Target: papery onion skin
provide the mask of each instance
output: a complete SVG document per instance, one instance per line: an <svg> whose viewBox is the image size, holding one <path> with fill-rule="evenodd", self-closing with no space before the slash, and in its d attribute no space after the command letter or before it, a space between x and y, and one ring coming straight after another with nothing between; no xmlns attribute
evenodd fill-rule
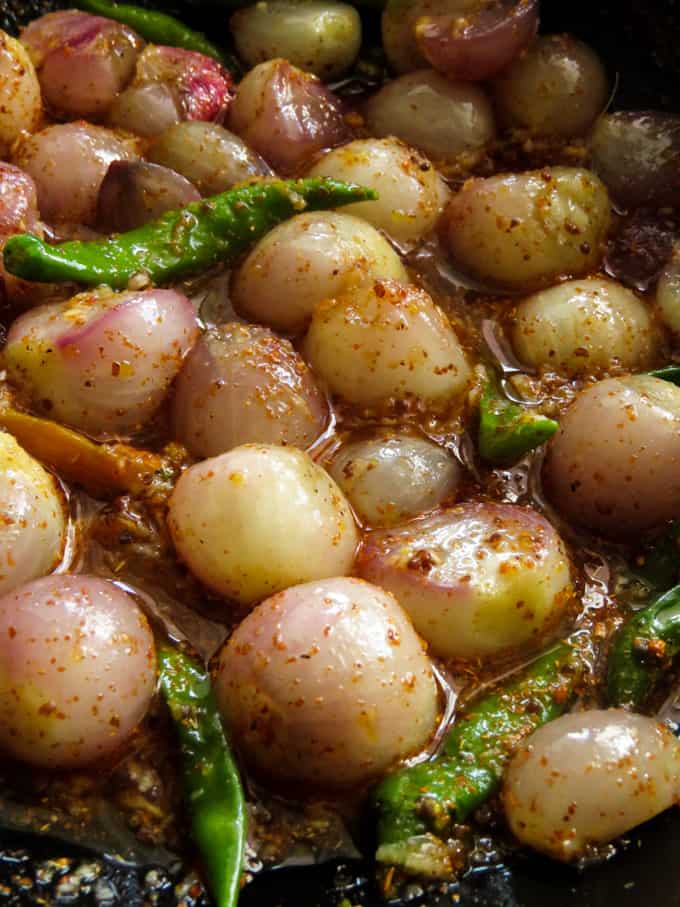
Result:
<svg viewBox="0 0 680 907"><path fill-rule="evenodd" d="M83 293L66 303L55 303L33 309L18 318L10 327L3 355L10 379L38 408L50 416L98 437L128 435L140 430L153 415L163 400L187 353L199 336L194 309L186 297L174 290L149 290L140 292L112 293Z"/></svg>
<svg viewBox="0 0 680 907"><path fill-rule="evenodd" d="M100 118L107 112L117 95L132 78L138 54L144 43L129 27L112 20L72 10L65 10L47 14L31 22L21 35L22 42L28 49L37 68L44 99L53 114L66 118Z"/></svg>
<svg viewBox="0 0 680 907"><path fill-rule="evenodd" d="M544 726L532 734L514 757L506 773L503 794L506 815L512 831L519 840L555 859L569 862L592 853L593 849L614 839L677 803L680 790L680 745L666 726L652 718L617 710L589 710L562 716Z"/></svg>
<svg viewBox="0 0 680 907"><path fill-rule="evenodd" d="M406 283L409 277L397 254L383 236L364 220L339 212L302 213L274 228L254 248L234 273L231 290L233 302L240 313L279 330L295 332L307 326L318 303L378 278L391 278Z"/></svg>
<svg viewBox="0 0 680 907"><path fill-rule="evenodd" d="M28 584L0 597L0 747L17 759L53 769L74 768L90 764L119 750L143 718L153 697L156 681L154 639L148 621L132 597L110 581L91 576L54 575Z"/></svg>
<svg viewBox="0 0 680 907"><path fill-rule="evenodd" d="M215 456L245 443L282 444L308 448L323 431L329 419L328 406L309 369L289 342L279 338L266 328L232 322L205 333L191 352L177 378L172 409L172 418L175 437L197 457Z"/></svg>
<svg viewBox="0 0 680 907"><path fill-rule="evenodd" d="M601 117L596 124L591 137L593 168L607 186L613 197L621 204L631 206L660 204L668 207L680 204L680 116L656 111L619 111Z"/></svg>
<svg viewBox="0 0 680 907"><path fill-rule="evenodd" d="M433 70L420 70L392 80L371 97L364 108L364 118L371 135L378 137L395 136L424 153L434 160L455 160L461 153L483 149L495 136L494 116L490 101L482 89L469 83L451 82Z"/></svg>
<svg viewBox="0 0 680 907"><path fill-rule="evenodd" d="M246 445L192 467L181 476L170 499L169 528L178 554L194 574L209 588L242 604L251 604L297 583L347 574L351 569L359 536L349 505L333 480L304 453L293 448L259 445Z"/></svg>
<svg viewBox="0 0 680 907"><path fill-rule="evenodd" d="M237 183L255 177L272 175L271 169L261 157L244 143L239 137L217 124L192 121L175 124L160 134L151 146L148 156L150 160L179 172L196 186L203 195L210 196L230 189Z"/></svg>
<svg viewBox="0 0 680 907"><path fill-rule="evenodd" d="M13 436L5 432L0 433L0 594L4 594L24 583L49 573L57 567L63 556L67 539L68 521L65 496L55 477L48 472L17 443Z"/></svg>
<svg viewBox="0 0 680 907"><path fill-rule="evenodd" d="M364 524L373 528L391 526L434 509L446 501L452 502L461 479L461 467L449 452L428 440L405 434L386 432L376 437L343 445L334 455L329 471L348 498L355 512Z"/></svg>
<svg viewBox="0 0 680 907"><path fill-rule="evenodd" d="M340 788L361 784L379 776L394 763L423 749L435 730L439 705L436 684L424 647L401 608L388 593L358 579L334 578L292 587L264 601L240 625L222 651L215 678L216 692L225 719L250 764L262 775L279 780L299 782L319 788Z"/></svg>
<svg viewBox="0 0 680 907"><path fill-rule="evenodd" d="M543 470L544 489L554 507L569 521L612 538L636 537L641 531L653 528L675 518L680 511L680 388L668 382L644 374L601 381L582 391L561 418L559 430L552 439Z"/></svg>
<svg viewBox="0 0 680 907"><path fill-rule="evenodd" d="M9 154L16 139L24 132L30 133L37 129L42 115L42 99L39 81L32 62L26 50L21 43L0 30L0 155L4 157Z"/></svg>
<svg viewBox="0 0 680 907"><path fill-rule="evenodd" d="M499 290L517 291L538 289L554 282L560 276L578 276L596 269L602 257L610 220L610 201L604 185L593 173L579 168L553 167L542 170L471 180L452 198L445 216L446 240L455 265L468 274Z"/></svg>
<svg viewBox="0 0 680 907"><path fill-rule="evenodd" d="M334 0L309 0L301 3L296 0L269 0L253 4L237 11L230 19L230 27L239 57L251 67L274 58L286 59L289 63L326 80L340 76L352 66L359 52L362 34L360 17L354 6Z"/></svg>
<svg viewBox="0 0 680 907"><path fill-rule="evenodd" d="M537 293L521 302L512 316L512 338L514 350L521 362L532 367L565 375L600 375L614 369L641 370L651 365L660 344L660 338L649 310L633 292L613 281L600 278L587 278L562 283Z"/></svg>
<svg viewBox="0 0 680 907"><path fill-rule="evenodd" d="M656 308L663 322L676 336L680 335L680 261L674 259L663 271L656 288Z"/></svg>
<svg viewBox="0 0 680 907"><path fill-rule="evenodd" d="M304 345L304 352L313 369L327 384L332 393L345 401L367 407L388 408L397 400L419 401L434 409L444 409L464 393L471 378L470 370L460 343L448 320L426 292L413 286L387 280L376 280L334 299L327 300L316 307Z"/></svg>
<svg viewBox="0 0 680 907"><path fill-rule="evenodd" d="M110 164L116 160L136 160L138 156L134 142L118 136L111 130L81 122L49 126L21 142L14 155L13 161L32 177L37 187L39 209L43 219L49 222L61 221L95 225L98 191Z"/></svg>
<svg viewBox="0 0 680 907"><path fill-rule="evenodd" d="M572 596L570 565L566 550L556 531L544 517L530 509L507 504L465 503L425 518L368 535L355 566L358 574L390 591L410 615L416 628L437 655L463 659L498 657L539 647L558 627Z"/></svg>
<svg viewBox="0 0 680 907"><path fill-rule="evenodd" d="M503 70L516 59L535 34L538 26L538 0L502 0L494 4L479 4L468 13L455 10L447 14L428 15L426 10L414 25L417 46L430 64L448 78L481 81L491 78Z"/></svg>
<svg viewBox="0 0 680 907"><path fill-rule="evenodd" d="M364 219L385 233L396 245L405 250L413 248L433 231L449 198L448 188L432 164L416 150L393 138L381 139L359 139L326 154L309 170L309 175L328 177L364 185L378 191L378 200L348 205L344 212Z"/></svg>
<svg viewBox="0 0 680 907"><path fill-rule="evenodd" d="M277 59L260 64L252 69L240 83L230 113L228 126L260 155L279 173L285 176L297 174L318 152L346 141L350 135L339 100L328 90L318 78L291 65L285 60Z"/></svg>
<svg viewBox="0 0 680 907"><path fill-rule="evenodd" d="M105 233L123 232L134 229L156 219L167 211L185 207L189 203L200 200L201 196L197 189L185 178L171 169L145 161L114 161L110 166L99 189L97 204L97 226Z"/></svg>
<svg viewBox="0 0 680 907"><path fill-rule="evenodd" d="M502 122L509 126L526 128L533 133L569 137L580 136L587 132L606 106L610 91L607 75L601 60L589 46L568 35L547 35L540 37L513 63L497 78L493 86L493 93L497 111Z"/></svg>

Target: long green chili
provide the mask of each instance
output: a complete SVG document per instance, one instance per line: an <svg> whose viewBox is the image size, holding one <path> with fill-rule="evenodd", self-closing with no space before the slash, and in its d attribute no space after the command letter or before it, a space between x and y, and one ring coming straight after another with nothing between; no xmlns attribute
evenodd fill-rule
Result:
<svg viewBox="0 0 680 907"><path fill-rule="evenodd" d="M225 736L208 673L202 666L180 650L162 646L158 654L161 687L176 726L181 750L184 791L191 821L191 833L199 849L217 907L234 907L238 900L247 825L245 800L238 770Z"/></svg>
<svg viewBox="0 0 680 907"><path fill-rule="evenodd" d="M582 675L581 661L570 644L560 644L531 664L518 678L472 702L457 720L445 741L441 754L434 760L405 769L387 777L374 791L372 797L378 820L378 841L377 860L415 874L438 875L440 865L435 861L433 869L427 865L433 842L447 837L453 825L463 821L498 789L504 770L519 742L539 727L563 714L569 705Z"/></svg>
<svg viewBox="0 0 680 907"><path fill-rule="evenodd" d="M674 657L680 653L680 585L677 585L637 612L623 627L615 639L609 655L607 682L607 691L610 704L614 706L626 706L638 710L644 708Z"/></svg>
<svg viewBox="0 0 680 907"><path fill-rule="evenodd" d="M555 421L509 400L501 394L494 380L489 380L486 385L481 396L479 410L478 449L483 461L496 465L505 465L513 463L526 453L538 447L552 436L559 427Z"/></svg>
<svg viewBox="0 0 680 907"><path fill-rule="evenodd" d="M378 197L373 190L324 177L293 181L263 180L190 204L181 210L169 211L156 221L106 240L72 241L51 246L30 233L10 237L4 248L4 265L8 272L28 280L47 282L72 281L90 285L107 284L114 288L125 288L133 275L144 274L155 284L174 282L208 269L218 263L230 263L277 224L304 210L323 210Z"/></svg>
<svg viewBox="0 0 680 907"><path fill-rule="evenodd" d="M199 52L218 60L230 69L234 61L230 55L214 44L203 34L190 28L174 17L166 13L129 4L118 3L111 0L75 0L74 6L83 10L127 24L147 40L157 44L173 46Z"/></svg>

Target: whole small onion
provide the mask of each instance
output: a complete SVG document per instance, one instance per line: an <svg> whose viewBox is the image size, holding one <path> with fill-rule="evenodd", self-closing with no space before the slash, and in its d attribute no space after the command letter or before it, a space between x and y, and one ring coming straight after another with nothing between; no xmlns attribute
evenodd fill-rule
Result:
<svg viewBox="0 0 680 907"><path fill-rule="evenodd" d="M233 81L231 75L214 59L194 51L159 45L148 45L139 57L133 82L118 98L111 111L110 120L112 124L144 136L152 136L176 122L190 120L223 123L233 97ZM145 107L150 107L151 115L145 120Z"/></svg>
<svg viewBox="0 0 680 907"><path fill-rule="evenodd" d="M292 448L261 445L244 445L220 456L206 460L188 469L180 478L170 499L169 528L179 556L202 582L215 592L244 604L251 604L297 583L347 574L351 569L359 536L349 505L333 480L303 452Z"/></svg>
<svg viewBox="0 0 680 907"><path fill-rule="evenodd" d="M558 276L578 276L596 268L601 260L610 220L610 204L606 188L594 174L580 168L554 167L541 170L468 181L452 199L446 215L448 245L455 264L465 272L491 286L506 290L533 290L554 282Z"/></svg>
<svg viewBox="0 0 680 907"><path fill-rule="evenodd" d="M150 290L117 294L94 292L80 294L68 302L40 306L19 317L10 328L4 353L4 362L11 380L40 409L57 419L98 437L133 433L142 428L160 405L198 334L194 309L186 297L173 290Z"/></svg>
<svg viewBox="0 0 680 907"><path fill-rule="evenodd" d="M555 633L572 595L569 560L559 535L545 518L531 509L506 504L466 503L411 523L370 534L360 552L356 567L358 574L392 592L411 617L416 628L438 655L465 659L496 656L539 646L547 636Z"/></svg>
<svg viewBox="0 0 680 907"><path fill-rule="evenodd" d="M384 237L373 227L362 219L341 212L316 212L297 215L274 228L258 243L234 273L231 289L233 303L239 311L248 317L265 323L279 330L295 332L307 326L317 305L323 300L335 297L376 278L392 278L405 283L409 279L399 257Z"/></svg>
<svg viewBox="0 0 680 907"><path fill-rule="evenodd" d="M265 776L328 788L341 788L366 782L383 774L392 764L423 749L435 730L439 704L435 679L424 648L403 611L388 593L358 579L336 578L295 586L263 602L240 624L221 653L215 680L219 705L235 739L251 765Z"/></svg>
<svg viewBox="0 0 680 907"><path fill-rule="evenodd" d="M641 205L655 205L672 206L680 204L680 115L652 111L634 112L621 111L600 117L592 133L592 166L607 186L613 197L622 204L634 207Z"/></svg>
<svg viewBox="0 0 680 907"><path fill-rule="evenodd" d="M521 361L530 366L569 375L597 375L616 367L631 370L640 370L650 365L659 345L659 334L649 311L642 301L631 291L613 281L600 278L567 281L540 292L524 300L517 308L513 316L512 339L515 352Z"/></svg>
<svg viewBox="0 0 680 907"><path fill-rule="evenodd" d="M471 376L464 352L450 323L428 294L415 287L388 280L376 280L336 298L320 303L315 310L304 347L305 353L315 373L324 379L332 393L348 402L368 407L389 407L396 400L419 401L434 409L444 409L465 391Z"/></svg>
<svg viewBox="0 0 680 907"><path fill-rule="evenodd" d="M63 555L67 538L68 520L64 495L55 478L24 450L9 433L0 432L0 595L28 581L50 573L59 563Z"/></svg>
<svg viewBox="0 0 680 907"><path fill-rule="evenodd" d="M255 3L237 11L231 18L230 27L239 57L251 67L274 58L283 58L292 64L327 80L341 75L352 66L359 52L362 36L361 19L355 7L335 0L268 0Z"/></svg>
<svg viewBox="0 0 680 907"><path fill-rule="evenodd" d="M666 268L662 274L657 285L656 294L656 308L665 324L676 336L680 335L680 261L674 259Z"/></svg>
<svg viewBox="0 0 680 907"><path fill-rule="evenodd" d="M72 10L52 12L35 20L21 33L21 41L28 48L37 69L44 99L53 113L64 118L99 118L107 112L117 95L132 78L137 58L143 44L142 40L127 26L109 19Z"/></svg>
<svg viewBox="0 0 680 907"><path fill-rule="evenodd" d="M447 4L452 12L428 14L426 1L419 0L424 12L417 20L414 27L416 42L420 51L432 66L448 78L478 81L489 79L503 70L516 59L535 34L538 24L538 0L496 0L490 3L482 0L469 9L469 2L464 3L466 10L462 12L457 9L462 5L460 1Z"/></svg>
<svg viewBox="0 0 680 907"><path fill-rule="evenodd" d="M40 84L32 62L26 50L21 43L0 30L0 156L7 156L17 138L24 132L32 132L38 127L42 113L42 104Z"/></svg>
<svg viewBox="0 0 680 907"><path fill-rule="evenodd" d="M371 134L377 137L395 136L436 160L454 159L463 152L479 150L492 140L495 134L494 116L490 102L482 89L470 83L452 82L432 70L420 70L395 79L385 85L369 100L364 109L364 117Z"/></svg>
<svg viewBox="0 0 680 907"><path fill-rule="evenodd" d="M23 232L41 233L42 229L40 224L37 203L37 192L35 184L30 176L14 165L0 161L0 247L10 235Z"/></svg>
<svg viewBox="0 0 680 907"><path fill-rule="evenodd" d="M266 328L230 322L205 333L189 355L177 379L172 411L175 437L198 457L214 456L246 443L284 444L304 448L309 447L323 431L328 420L327 404L309 369L288 341L279 338Z"/></svg>
<svg viewBox="0 0 680 907"><path fill-rule="evenodd" d="M493 92L499 116L506 125L526 128L535 133L569 137L582 135L587 132L604 109L610 92L607 75L602 62L590 47L568 35L546 35L537 39L526 52L505 69L494 83Z"/></svg>
<svg viewBox="0 0 680 907"><path fill-rule="evenodd" d="M401 0L389 0L382 15L382 31L383 45L390 64L399 73L409 72L430 64L451 79L482 80L492 77L512 61L535 34L538 18L538 0L428 0L416 0L405 5Z"/></svg>
<svg viewBox="0 0 680 907"><path fill-rule="evenodd" d="M391 526L434 509L447 500L451 502L461 478L461 468L450 453L425 438L387 432L370 439L357 441L342 446L334 456L329 471L348 498L355 512L363 522L371 527Z"/></svg>
<svg viewBox="0 0 680 907"><path fill-rule="evenodd" d="M143 225L169 211L180 208L201 198L200 193L188 180L173 170L145 161L114 161L110 166L99 189L97 204L97 226L104 232L124 232Z"/></svg>
<svg viewBox="0 0 680 907"><path fill-rule="evenodd" d="M61 575L42 578L0 597L0 747L15 758L52 769L77 768L119 751L144 716L155 692L156 678L154 639L147 621L132 597L112 582L90 576Z"/></svg>
<svg viewBox="0 0 680 907"><path fill-rule="evenodd" d="M160 134L154 142L148 154L149 160L173 169L191 181L203 195L214 195L231 188L237 183L254 177L271 175L272 171L262 158L252 150L237 136L217 124L193 121L177 123Z"/></svg>
<svg viewBox="0 0 680 907"><path fill-rule="evenodd" d="M36 185L41 216L48 222L62 221L94 225L96 218L97 199L101 183L111 163L117 160L135 160L138 156L134 143L106 129L80 122L50 126L21 142L14 155L14 162L32 177Z"/></svg>
<svg viewBox="0 0 680 907"><path fill-rule="evenodd" d="M405 251L415 246L432 232L449 198L449 192L444 181L430 162L414 149L393 138L357 140L325 154L309 172L310 176L328 177L367 186L378 191L378 199L346 206L343 211L364 219L383 232Z"/></svg>
<svg viewBox="0 0 680 907"><path fill-rule="evenodd" d="M582 391L562 417L559 429L551 441L543 471L545 490L555 508L572 522L614 538L636 536L642 531L658 526L676 517L680 509L680 387L645 374L601 381Z"/></svg>
<svg viewBox="0 0 680 907"><path fill-rule="evenodd" d="M520 841L556 859L569 862L591 853L593 848L611 841L677 803L680 790L680 745L668 728L652 718L614 709L610 710L591 710L565 715L545 725L531 735L514 757L506 773L503 794L506 815L512 831Z"/></svg>
<svg viewBox="0 0 680 907"><path fill-rule="evenodd" d="M340 102L318 78L290 65L286 60L276 59L261 64L253 68L240 83L230 113L229 124L231 129L264 158L276 171L286 175L295 174L319 152L348 140L349 133Z"/></svg>

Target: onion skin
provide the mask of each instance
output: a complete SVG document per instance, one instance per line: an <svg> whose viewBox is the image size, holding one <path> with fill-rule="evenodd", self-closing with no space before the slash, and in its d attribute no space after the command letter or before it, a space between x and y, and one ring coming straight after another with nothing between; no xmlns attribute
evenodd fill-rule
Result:
<svg viewBox="0 0 680 907"><path fill-rule="evenodd" d="M534 290L553 283L559 276L578 276L596 269L601 259L610 221L610 204L606 188L594 174L579 168L555 167L542 170L471 180L452 198L445 217L448 246L455 264L464 272L499 290L514 291Z"/></svg>
<svg viewBox="0 0 680 907"><path fill-rule="evenodd" d="M544 489L553 506L568 520L612 538L637 537L641 531L659 526L676 517L680 509L680 388L666 381L643 375L601 381L581 392L563 416L558 431L552 439L543 470Z"/></svg>
<svg viewBox="0 0 680 907"><path fill-rule="evenodd" d="M540 646L557 628L572 595L569 558L557 533L546 519L531 509L506 504L465 503L431 516L368 535L357 559L356 571L362 577L390 591L410 615L416 628L437 655L462 659L499 657Z"/></svg>
<svg viewBox="0 0 680 907"><path fill-rule="evenodd" d="M237 183L255 177L272 175L271 169L262 158L251 149L237 136L217 124L193 121L175 124L160 134L152 145L148 155L150 160L173 169L191 181L203 195L210 196L230 189Z"/></svg>
<svg viewBox="0 0 680 907"><path fill-rule="evenodd" d="M245 443L281 444L305 448L310 446L323 431L329 419L328 406L309 369L288 341L280 339L266 328L229 322L205 333L190 353L177 379L173 401L172 416L175 437L197 457L215 456Z"/></svg>
<svg viewBox="0 0 680 907"><path fill-rule="evenodd" d="M390 409L396 400L418 401L434 410L443 410L466 391L471 375L464 353L450 323L428 294L416 287L386 280L377 280L334 299L327 300L316 307L304 346L305 354L313 369L326 383L332 393L345 401L367 407Z"/></svg>
<svg viewBox="0 0 680 907"><path fill-rule="evenodd" d="M142 137L151 138L160 134L173 125L181 121L181 115L177 100L170 86L162 82L149 82L129 87L116 98L109 112L108 121L110 126L128 131Z"/></svg>
<svg viewBox="0 0 680 907"><path fill-rule="evenodd" d="M212 458L188 469L180 478L171 496L168 523L178 555L204 584L218 594L249 605L297 583L347 574L351 569L359 536L349 505L333 480L304 453L293 448L259 445L244 445L218 457Z"/></svg>
<svg viewBox="0 0 680 907"><path fill-rule="evenodd" d="M502 0L491 6L484 4L478 10L462 16L455 10L447 15L424 15L415 23L415 33L417 45L424 56L433 67L450 79L481 81L494 77L512 63L535 35L538 25L538 0Z"/></svg>
<svg viewBox="0 0 680 907"><path fill-rule="evenodd" d="M292 0L268 0L264 3L255 3L237 11L230 19L230 27L239 57L251 67L275 58L286 59L289 63L326 80L340 76L352 66L360 50L362 34L361 19L358 12L353 6L333 0L307 0L303 3Z"/></svg>
<svg viewBox="0 0 680 907"><path fill-rule="evenodd" d="M82 293L66 303L50 304L33 309L18 318L10 328L4 353L4 363L11 380L31 399L34 405L52 417L97 437L128 435L140 430L155 413L180 369L185 356L199 335L194 310L187 298L172 290L150 290L141 292L111 293Z"/></svg>
<svg viewBox="0 0 680 907"><path fill-rule="evenodd" d="M620 111L600 117L592 133L592 166L618 202L633 207L658 204L668 207L680 204L680 116L653 111L632 112Z"/></svg>
<svg viewBox="0 0 680 907"><path fill-rule="evenodd" d="M233 735L248 760L261 775L323 788L341 788L366 782L381 775L392 764L423 749L435 730L439 706L436 684L428 658L405 613L388 593L359 579L335 578L292 587L260 604L237 629L222 652L215 677L217 698Z"/></svg>
<svg viewBox="0 0 680 907"><path fill-rule="evenodd" d="M526 128L533 133L567 137L584 135L606 107L610 91L607 75L601 60L590 47L568 35L546 35L538 38L529 49L500 75L493 85L493 93L497 111L502 122L509 126Z"/></svg>
<svg viewBox="0 0 680 907"><path fill-rule="evenodd" d="M348 498L355 512L365 525L376 528L390 526L434 509L447 500L451 502L461 478L461 469L454 457L444 449L426 439L403 434L385 433L375 438L350 443L342 446L334 456L329 471Z"/></svg>
<svg viewBox="0 0 680 907"><path fill-rule="evenodd" d="M234 274L231 287L231 296L238 311L250 318L286 332L297 332L307 327L317 305L324 300L338 296L375 278L391 278L406 283L409 277L397 254L381 234L362 219L338 212L302 213L274 228L253 249Z"/></svg>
<svg viewBox="0 0 680 907"><path fill-rule="evenodd" d="M532 367L565 375L601 375L613 369L641 370L651 365L658 347L660 338L650 313L642 301L631 291L613 281L600 278L589 278L563 283L539 292L520 303L513 317L512 338L515 353L522 362Z"/></svg>
<svg viewBox="0 0 680 907"><path fill-rule="evenodd" d="M192 202L200 200L201 196L197 189L184 177L172 170L146 161L114 161L110 166L99 189L97 204L97 226L104 233L126 232L156 219L169 210L181 208Z"/></svg>
<svg viewBox="0 0 680 907"><path fill-rule="evenodd" d="M42 231L38 211L36 186L30 176L14 165L0 161L0 247L5 239L16 233L29 232L40 235Z"/></svg>
<svg viewBox="0 0 680 907"><path fill-rule="evenodd" d="M416 246L433 231L449 198L449 191L441 177L429 161L414 149L393 138L356 140L323 156L309 171L310 176L329 177L359 184L375 189L380 197L376 200L346 206L344 212L364 219L383 232L401 249L406 251Z"/></svg>
<svg viewBox="0 0 680 907"><path fill-rule="evenodd" d="M132 597L110 581L90 576L65 575L42 578L0 598L0 746L17 759L53 769L78 768L119 751L146 713L155 690L156 676L154 639L147 621Z"/></svg>
<svg viewBox="0 0 680 907"><path fill-rule="evenodd" d="M102 182L111 163L117 160L135 160L139 157L133 142L119 137L109 130L82 122L75 122L50 126L21 142L14 155L14 162L33 178L37 188L39 209L43 219L49 222L65 222L91 225L95 224L98 193Z"/></svg>
<svg viewBox="0 0 680 907"><path fill-rule="evenodd" d="M0 30L0 156L8 156L16 140L23 132L30 133L37 129L42 116L42 100L39 80L32 62L26 50L21 43Z"/></svg>
<svg viewBox="0 0 680 907"><path fill-rule="evenodd" d="M680 745L668 728L654 719L620 710L588 710L559 717L533 733L514 757L506 773L503 795L506 815L511 829L518 839L555 859L570 862L593 853L593 847L607 843L677 803L680 789Z"/></svg>
<svg viewBox="0 0 680 907"><path fill-rule="evenodd" d="M276 59L261 64L252 69L240 83L230 113L229 126L238 135L279 173L285 176L296 175L318 152L346 141L350 135L340 102L316 77L292 66L286 60Z"/></svg>
<svg viewBox="0 0 680 907"><path fill-rule="evenodd" d="M5 432L0 433L0 594L4 594L24 583L50 573L61 561L65 549L68 527L65 497L55 478L18 445L13 436Z"/></svg>
<svg viewBox="0 0 680 907"><path fill-rule="evenodd" d="M44 99L52 113L60 117L97 119L105 115L118 94L132 78L143 41L128 27L112 20L72 10L65 10L47 14L31 22L21 35L22 42L28 49L37 68Z"/></svg>
<svg viewBox="0 0 680 907"><path fill-rule="evenodd" d="M364 118L371 135L378 137L395 136L435 160L454 160L462 153L481 149L495 137L494 115L490 102L482 89L469 83L451 82L433 70L420 70L395 79L383 86L364 106Z"/></svg>

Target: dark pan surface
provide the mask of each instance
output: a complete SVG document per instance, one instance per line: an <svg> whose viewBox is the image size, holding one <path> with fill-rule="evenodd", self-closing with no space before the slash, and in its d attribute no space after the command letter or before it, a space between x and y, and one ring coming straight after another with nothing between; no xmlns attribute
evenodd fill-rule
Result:
<svg viewBox="0 0 680 907"><path fill-rule="evenodd" d="M534 857L515 858L506 865L476 868L457 884L437 891L417 892L398 907L574 907L680 907L680 811L675 808L637 831L619 854L606 863L580 871ZM21 837L0 830L0 907L32 907L36 905L100 907L210 907L203 891L179 865L174 872L153 867L131 868L91 856L60 843ZM594 45L619 77L615 106L624 109L658 108L680 111L680 0L542 0L542 30L572 32ZM359 863L280 870L262 874L242 892L240 907L339 907L344 898L353 907L386 907L372 883L370 866ZM10 30L50 8L69 4L44 0L0 0L0 27ZM214 33L209 23L219 18L221 30L227 15L219 11L200 17L189 1L180 3L157 3L182 12L188 20Z"/></svg>

